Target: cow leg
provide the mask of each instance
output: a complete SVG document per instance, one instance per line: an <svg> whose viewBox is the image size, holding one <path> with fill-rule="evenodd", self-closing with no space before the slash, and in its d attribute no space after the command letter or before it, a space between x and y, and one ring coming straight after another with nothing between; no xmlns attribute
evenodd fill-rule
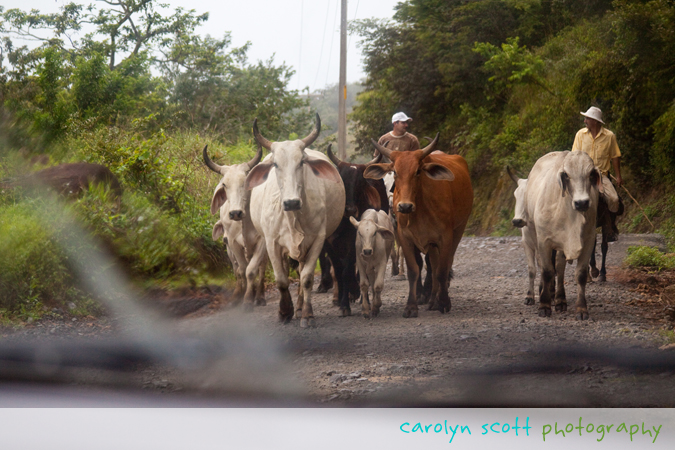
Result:
<svg viewBox="0 0 675 450"><path fill-rule="evenodd" d="M246 310L252 310L257 296L261 296L264 302L264 272L267 260L267 252L265 242L260 242L255 248L247 265L245 271L245 276L247 281L246 285L246 289L244 297L244 306ZM255 278L262 270L261 280L262 288L258 288L259 293L256 293L256 287Z"/></svg>
<svg viewBox="0 0 675 450"><path fill-rule="evenodd" d="M346 317L351 315L351 309L349 299L348 287L345 282L345 277L347 273L344 259L338 253L335 247L341 248L338 244L334 247L332 244L329 248L329 256L331 260L336 280L336 288L334 288L334 292L333 303L340 308L342 316Z"/></svg>
<svg viewBox="0 0 675 450"><path fill-rule="evenodd" d="M270 257L278 289L280 293L279 312L279 320L284 323L289 323L294 315L293 301L289 289L289 264L286 256L283 255L281 247L277 246L273 240L267 240L267 246L273 250L273 256Z"/></svg>
<svg viewBox="0 0 675 450"><path fill-rule="evenodd" d="M527 227L523 227L521 230L523 246L524 246L527 261L528 271L528 292L527 290L525 305L535 305L534 290L534 284L536 276L536 242L533 235Z"/></svg>
<svg viewBox="0 0 675 450"><path fill-rule="evenodd" d="M386 265L382 265L378 267L373 286L373 301L371 307L371 313L372 317L376 317L379 313L382 303L381 294L383 289L386 267Z"/></svg>
<svg viewBox="0 0 675 450"><path fill-rule="evenodd" d="M395 276L399 275L398 251L397 251L399 247L397 243L396 245L392 245L392 247L390 255L392 266L392 271L390 275Z"/></svg>
<svg viewBox="0 0 675 450"><path fill-rule="evenodd" d="M305 260L301 265L300 270L300 281L303 288L304 296L304 304L302 310L302 316L300 324L300 328L312 327L316 326L311 303L311 294L314 278L314 273L318 257L323 247L325 236L319 235L315 240L306 255Z"/></svg>
<svg viewBox="0 0 675 450"><path fill-rule="evenodd" d="M419 281L420 269L417 262L417 258L421 259L419 252L411 242L403 241L401 246L406 261L409 286L409 294L406 306L404 310L403 317L405 318L418 317L417 290L417 285Z"/></svg>
<svg viewBox="0 0 675 450"><path fill-rule="evenodd" d="M333 279L331 271L332 265L330 260L327 254L327 250L326 245L330 244L325 244L319 257L319 263L321 271L321 279L317 291L319 293L325 293L333 287Z"/></svg>
<svg viewBox="0 0 675 450"><path fill-rule="evenodd" d="M424 259L426 266L426 272L425 279L423 285L423 295L424 303L431 303L431 299L438 298L432 294L433 290L433 273L434 267L431 262L429 254L426 254ZM421 304L423 302L417 302Z"/></svg>
<svg viewBox="0 0 675 450"><path fill-rule="evenodd" d="M538 247L539 261L541 268L541 279L540 300L538 316L543 317L551 317L551 292L550 288L555 275L555 268L551 262L552 254L552 249L548 248L543 244Z"/></svg>
<svg viewBox="0 0 675 450"><path fill-rule="evenodd" d="M421 278L421 273L424 267L424 261L420 252L415 248L413 248L414 255L415 259L415 263L418 269L418 278L416 283L417 303L420 304L424 304L428 302L428 299L424 297L424 290Z"/></svg>
<svg viewBox="0 0 675 450"><path fill-rule="evenodd" d="M608 243L605 235L603 232L602 237L601 250L602 254L601 269L600 269L598 281L601 282L606 282L606 266L605 266L608 249Z"/></svg>
<svg viewBox="0 0 675 450"><path fill-rule="evenodd" d="M595 253L597 242L593 242L593 251L590 258L591 276L592 278L596 278L598 277L600 273L597 268L596 261L596 255ZM603 236L603 240L604 242L604 238Z"/></svg>
<svg viewBox="0 0 675 450"><path fill-rule="evenodd" d="M424 288L425 292L425 296L428 300L429 305L428 310L438 310L439 308L438 299L440 286L435 273L431 273L433 268L435 271L438 267L439 261L439 251L438 247L431 247L425 257L427 265L427 274L425 278L425 284ZM429 283L431 288L428 297L426 297L427 286ZM426 281L430 278L430 282Z"/></svg>
<svg viewBox="0 0 675 450"><path fill-rule="evenodd" d="M576 306L577 320L587 320L589 317L585 292L588 275L588 269L590 257L589 253L592 248L589 242L587 246L589 250L584 250L577 262L577 266L575 275L577 283L577 290L578 292Z"/></svg>
<svg viewBox="0 0 675 450"><path fill-rule="evenodd" d="M255 298L255 306L266 306L265 291L265 272L267 265L267 253L268 252L264 251L262 256L261 261L258 266L258 283L256 287Z"/></svg>
<svg viewBox="0 0 675 450"><path fill-rule="evenodd" d="M235 276L235 288L233 294L234 301L239 301L244 297L246 290L246 259L244 247L230 241L226 246L228 254L232 263Z"/></svg>
<svg viewBox="0 0 675 450"><path fill-rule="evenodd" d="M369 299L369 289L370 289L368 277L364 274L360 278L360 289L362 305L362 311L363 317L367 319L371 318L371 305ZM363 265L359 264L359 272L363 272L365 269Z"/></svg>
<svg viewBox="0 0 675 450"><path fill-rule="evenodd" d="M564 285L564 277L566 262L565 256L563 252L557 251L556 262L555 268L557 280L555 294L555 310L558 312L562 312L567 311L567 306L565 290Z"/></svg>

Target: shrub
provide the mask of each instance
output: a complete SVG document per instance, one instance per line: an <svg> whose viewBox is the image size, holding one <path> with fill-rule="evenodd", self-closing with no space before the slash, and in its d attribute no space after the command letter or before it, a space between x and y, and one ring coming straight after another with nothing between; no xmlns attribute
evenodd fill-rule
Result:
<svg viewBox="0 0 675 450"><path fill-rule="evenodd" d="M97 311L89 311L93 303L75 285L75 280L68 266L68 258L58 243L56 233L61 231L50 228L41 218L45 207L44 200L34 199L0 207L0 285L0 305L3 315L16 316L22 319L36 318L46 309L52 307L60 307L84 314Z"/></svg>
<svg viewBox="0 0 675 450"><path fill-rule="evenodd" d="M642 246L632 246L627 249L627 255L625 262L631 267L637 268L644 267L652 268L657 270L670 269L675 268L675 255L664 254L657 249L652 247Z"/></svg>

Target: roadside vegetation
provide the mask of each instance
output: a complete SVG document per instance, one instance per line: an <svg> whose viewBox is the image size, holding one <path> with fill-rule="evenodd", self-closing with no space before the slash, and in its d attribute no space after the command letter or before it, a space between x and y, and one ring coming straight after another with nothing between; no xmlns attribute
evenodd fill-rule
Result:
<svg viewBox="0 0 675 450"><path fill-rule="evenodd" d="M313 122L306 97L287 87L293 70L272 60L249 63L246 57L247 45L232 49L228 32L221 37L201 36L196 31L209 15L179 8L173 11L156 1L128 1L120 2L125 15L101 2L95 10L73 3L64 6L59 15L0 8L0 180L5 180L0 195L0 319L33 320L45 313L100 314L102 310L83 287L72 260L77 254L77 245L91 245L66 236L86 229L100 246L116 258L118 268L142 285L200 285L216 279L220 283L232 276L223 243L212 241L211 230L215 220L208 208L218 177L203 166L201 151L206 144L213 159L224 165L248 161L254 152L250 128L256 116L271 139L288 139L288 132L307 133ZM100 186L95 186L76 199L67 201L10 186L24 174L61 163L79 161L106 165L119 180L124 190L120 201ZM92 32L78 41L71 41L69 35L87 25ZM49 216L55 202L61 202L64 220ZM32 48L14 45L18 37L38 41Z"/></svg>

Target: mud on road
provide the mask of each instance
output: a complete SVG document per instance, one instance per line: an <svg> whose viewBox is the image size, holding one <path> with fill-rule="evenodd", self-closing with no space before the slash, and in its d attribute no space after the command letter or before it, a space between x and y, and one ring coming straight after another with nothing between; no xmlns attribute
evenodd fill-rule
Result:
<svg viewBox="0 0 675 450"><path fill-rule="evenodd" d="M621 267L628 245L664 246L659 235L621 235L619 241L610 244L607 265L607 283L589 283L587 290L590 321L575 320L574 265L567 265L565 283L569 308L567 312L554 312L551 318L539 318L537 306L526 306L527 269L520 237L464 237L457 252L450 292L452 307L449 313L443 314L420 307L419 317L408 319L401 317L409 288L404 276L392 277L388 267L380 315L372 320L362 318L358 304L352 308L353 316L344 318L332 303L332 290L325 294L314 293L312 300L318 328L300 329L297 318L285 326L277 321L278 294L275 288L267 294L267 306L257 308L245 318L260 332L291 348L294 374L313 401L337 405L384 401L391 404L578 406L673 406L675 402L675 377L671 370L645 372L615 365L591 355L563 360L560 353L550 353L554 348L566 352L617 349L619 355L642 349L657 349L665 343L662 328L666 325L662 305L645 303L642 293L632 285ZM207 317L187 319L185 323L198 327L201 321L216 322L232 312L224 310ZM541 371L535 367L552 363L558 366Z"/></svg>

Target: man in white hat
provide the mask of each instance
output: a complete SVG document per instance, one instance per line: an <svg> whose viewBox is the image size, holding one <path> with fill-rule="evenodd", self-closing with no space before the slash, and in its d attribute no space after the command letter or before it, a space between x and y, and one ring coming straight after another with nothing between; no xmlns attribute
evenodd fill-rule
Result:
<svg viewBox="0 0 675 450"><path fill-rule="evenodd" d="M388 144L386 148L397 151L411 151L418 150L420 147L417 137L406 131L412 119L402 112L397 112L392 117L393 130L380 137L378 144L383 145Z"/></svg>
<svg viewBox="0 0 675 450"><path fill-rule="evenodd" d="M607 203L610 211L615 213L619 208L619 203L618 196L614 187L608 177L610 168L613 165L618 187L622 185L622 179L620 171L620 161L621 153L614 133L603 127L602 111L596 107L590 107L588 111L579 113L584 117L584 122L586 127L577 132L572 149L572 151L584 151L593 159L594 163L602 173L602 180L605 193L603 197Z"/></svg>

